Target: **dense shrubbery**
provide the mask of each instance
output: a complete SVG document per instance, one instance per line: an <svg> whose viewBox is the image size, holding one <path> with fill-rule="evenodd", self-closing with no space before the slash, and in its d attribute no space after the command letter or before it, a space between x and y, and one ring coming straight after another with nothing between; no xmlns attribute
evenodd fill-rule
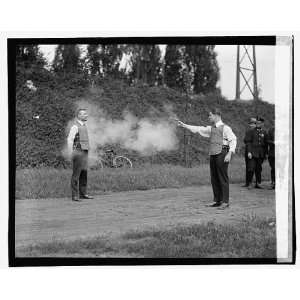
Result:
<svg viewBox="0 0 300 300"><path fill-rule="evenodd" d="M61 156L61 150L65 142L66 134L64 129L68 121L73 117L75 108L74 104L81 94L81 88L71 82L63 87L59 84L59 80L53 77L51 73L47 74L45 69L45 77L35 77L35 71L28 75L28 79L32 80L37 89L36 93L26 87L25 82L17 81L16 102L16 161L18 167L50 166L58 166L66 164Z"/></svg>
<svg viewBox="0 0 300 300"><path fill-rule="evenodd" d="M163 115L163 107L165 103L172 104L175 113L185 122L196 125L207 124L207 116L210 108L217 106L221 108L224 122L229 124L238 137L238 153L243 152L243 137L248 118L259 115L265 118L267 128L274 123L274 105L261 101L236 102L228 101L219 95L196 95L189 98L184 94L166 87L152 87L145 85L130 86L124 82L115 80L104 80L96 82L92 87L84 75L74 74L55 76L50 72L44 69L43 73L32 71L27 73L23 78L32 80L37 88L36 92L30 91L25 85L25 81L19 80L17 75L16 108L16 161L18 167L51 166L57 167L69 165L62 158L61 151L66 140L65 128L69 120L73 118L76 100L85 99L98 104L112 118L121 118L123 110L128 110L138 117L150 116L154 113ZM135 162L170 163L178 164L184 161L183 148L183 131L178 129L178 136L181 141L179 149L168 153L160 153L155 156L144 158L138 157L136 153L127 153ZM190 135L190 142L189 151L192 165L207 159L207 140L197 135ZM36 115L40 115L39 119L32 118ZM189 105L186 113L186 101Z"/></svg>

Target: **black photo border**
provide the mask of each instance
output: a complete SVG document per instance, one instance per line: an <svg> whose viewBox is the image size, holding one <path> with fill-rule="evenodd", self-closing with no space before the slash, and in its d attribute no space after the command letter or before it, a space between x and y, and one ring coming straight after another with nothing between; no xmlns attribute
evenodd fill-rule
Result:
<svg viewBox="0 0 300 300"><path fill-rule="evenodd" d="M276 264L295 264L296 252L296 233L294 181L294 40L292 36L292 142L292 230L292 258L291 262L278 262L276 258L85 258L51 257L47 258L41 257L15 257L15 193L16 161L16 97L15 93L16 85L16 46L22 44L107 44L185 44L220 45L261 45L276 46L276 35L272 36L209 36L197 37L193 36L161 37L89 37L67 38L8 38L7 42L8 84L8 104L9 116L8 120L9 140L9 191L8 250L9 266L14 267L37 266L77 266L116 265L120 266L153 265L223 265Z"/></svg>

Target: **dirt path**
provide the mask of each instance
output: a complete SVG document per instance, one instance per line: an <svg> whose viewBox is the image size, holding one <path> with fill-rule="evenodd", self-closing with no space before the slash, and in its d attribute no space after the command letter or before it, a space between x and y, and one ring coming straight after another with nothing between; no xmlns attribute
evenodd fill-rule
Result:
<svg viewBox="0 0 300 300"><path fill-rule="evenodd" d="M56 239L71 239L106 234L120 234L133 229L144 229L148 227L167 227L182 224L188 224L212 221L223 223L235 223L247 216L275 217L275 191L266 189L262 190L254 189L250 191L237 185L231 185L230 209L223 211L205 207L205 204L211 202L212 192L210 186L192 187L177 189L161 189L142 191L134 191L95 196L94 200L86 200L79 203L73 202L66 198L52 199L38 199L16 200L16 247Z"/></svg>

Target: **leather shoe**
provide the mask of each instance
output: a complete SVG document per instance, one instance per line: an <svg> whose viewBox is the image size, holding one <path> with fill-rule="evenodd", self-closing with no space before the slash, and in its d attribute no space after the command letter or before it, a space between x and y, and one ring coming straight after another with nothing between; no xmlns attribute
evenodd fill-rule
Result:
<svg viewBox="0 0 300 300"><path fill-rule="evenodd" d="M249 184L245 184L240 187L249 187Z"/></svg>
<svg viewBox="0 0 300 300"><path fill-rule="evenodd" d="M77 197L72 197L72 201L81 202L81 200Z"/></svg>
<svg viewBox="0 0 300 300"><path fill-rule="evenodd" d="M207 206L205 207L218 207L222 204L220 203L214 202L210 204L205 205Z"/></svg>
<svg viewBox="0 0 300 300"><path fill-rule="evenodd" d="M257 189L264 189L258 184L256 184L255 187Z"/></svg>
<svg viewBox="0 0 300 300"><path fill-rule="evenodd" d="M218 209L223 210L227 208L229 208L229 203L222 203L218 208Z"/></svg>
<svg viewBox="0 0 300 300"><path fill-rule="evenodd" d="M85 195L81 195L80 198L81 199L93 199L93 197L86 194Z"/></svg>
<svg viewBox="0 0 300 300"><path fill-rule="evenodd" d="M268 188L271 190L275 189L275 184L270 184L272 185Z"/></svg>

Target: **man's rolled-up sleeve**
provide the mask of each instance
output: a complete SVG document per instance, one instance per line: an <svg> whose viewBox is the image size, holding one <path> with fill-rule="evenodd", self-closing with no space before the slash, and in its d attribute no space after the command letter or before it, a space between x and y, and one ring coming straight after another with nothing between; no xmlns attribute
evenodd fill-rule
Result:
<svg viewBox="0 0 300 300"><path fill-rule="evenodd" d="M78 127L75 125L73 125L70 130L67 140L67 145L69 154L70 153L72 153L73 146L74 140L75 137L78 131Z"/></svg>
<svg viewBox="0 0 300 300"><path fill-rule="evenodd" d="M229 126L225 126L224 129L225 139L228 141L229 149L230 152L235 153L236 148L237 144L237 138L235 134L234 134L232 130Z"/></svg>

